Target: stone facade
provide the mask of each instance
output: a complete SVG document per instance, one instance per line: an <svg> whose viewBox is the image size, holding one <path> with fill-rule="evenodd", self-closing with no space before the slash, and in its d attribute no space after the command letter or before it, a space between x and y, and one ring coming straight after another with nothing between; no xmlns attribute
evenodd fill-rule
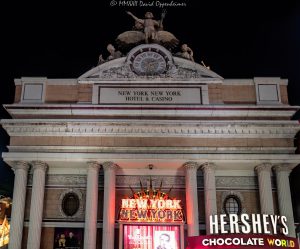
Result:
<svg viewBox="0 0 300 249"><path fill-rule="evenodd" d="M279 167L290 170L299 163L300 158L295 152L294 137L299 131L299 123L290 119L299 108L288 106L287 80L278 78L224 79L207 68L188 60L174 56L159 45L144 45L140 48L150 47L163 53L170 59L167 71L159 75L139 75L131 70L129 62L134 53L99 65L76 79L21 78L16 80L15 103L4 106L14 119L0 121L10 137L9 151L3 154L4 160L15 169L16 179L14 196L21 196L19 208L14 211L12 216L15 232L10 249L31 248L52 249L57 228L84 229L84 248L122 248L122 224L117 220L122 199L132 196L132 191L141 191L141 184L146 188L159 188L180 200L184 211L186 225L182 224L182 249L188 236L208 233L208 214L224 214L224 201L229 195L239 199L242 213L262 213L262 209L270 208L276 214L285 214L292 219L291 206L284 193L288 193L288 172L278 171ZM62 208L64 197L71 192L78 198L78 210L69 217ZM270 172L262 174L258 169L259 165L268 165ZM271 204L266 205L260 197L268 194ZM29 213L41 212L43 217L33 219ZM290 235L294 236L293 220L289 223ZM40 210L35 210L31 203L38 203ZM46 166L36 172L36 164ZM264 179L265 185L258 179ZM26 192L22 187L27 186Z"/></svg>

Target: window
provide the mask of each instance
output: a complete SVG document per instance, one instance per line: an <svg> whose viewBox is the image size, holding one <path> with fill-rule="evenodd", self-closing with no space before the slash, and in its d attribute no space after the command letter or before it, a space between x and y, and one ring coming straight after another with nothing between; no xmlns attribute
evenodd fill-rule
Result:
<svg viewBox="0 0 300 249"><path fill-rule="evenodd" d="M233 195L228 195L225 199L223 204L223 208L226 214L235 214L240 215L241 213L242 208L241 207L241 202L239 198L237 196Z"/></svg>
<svg viewBox="0 0 300 249"><path fill-rule="evenodd" d="M62 210L66 216L74 216L77 212L79 210L80 202L79 198L77 194L72 192L70 192L64 195L62 202Z"/></svg>

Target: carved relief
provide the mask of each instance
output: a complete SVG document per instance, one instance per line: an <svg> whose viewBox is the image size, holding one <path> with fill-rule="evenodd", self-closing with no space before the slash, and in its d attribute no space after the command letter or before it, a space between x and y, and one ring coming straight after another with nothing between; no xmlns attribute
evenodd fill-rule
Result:
<svg viewBox="0 0 300 249"><path fill-rule="evenodd" d="M184 176L151 176L153 187L154 188L159 188L162 180L162 188L165 189L169 189L173 186L177 188L185 188L185 180ZM145 175L146 176L120 176L120 175L116 177L116 187L119 188L128 188L130 185L133 189L136 188L140 188L140 180L144 187L149 187L150 183L150 177Z"/></svg>
<svg viewBox="0 0 300 249"><path fill-rule="evenodd" d="M216 187L219 188L228 188L247 189L257 189L258 187L258 185L257 178L253 176L241 176L235 177L227 176L224 176L220 177L216 177Z"/></svg>
<svg viewBox="0 0 300 249"><path fill-rule="evenodd" d="M81 191L77 189L71 188L73 189L68 189L63 191L60 195L59 200L60 205L59 206L60 215L66 219L71 220L72 220L84 217L84 204L83 195ZM77 212L72 216L71 217L66 215L63 210L62 205L63 200L66 195L70 193L72 193L76 194L79 199L79 208Z"/></svg>

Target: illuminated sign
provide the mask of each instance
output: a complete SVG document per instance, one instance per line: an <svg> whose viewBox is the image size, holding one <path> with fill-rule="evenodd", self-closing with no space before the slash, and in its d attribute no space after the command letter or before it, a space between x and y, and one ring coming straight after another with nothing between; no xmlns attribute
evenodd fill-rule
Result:
<svg viewBox="0 0 300 249"><path fill-rule="evenodd" d="M225 249L229 248L234 249L250 249L250 247L269 249L292 248L298 248L298 242L295 238L287 237L288 233L287 218L284 216L264 214L243 214L239 215L233 214L223 214L219 215L211 215L209 218L210 223L209 225L210 235L206 236L200 236L188 237L188 249Z"/></svg>
<svg viewBox="0 0 300 249"><path fill-rule="evenodd" d="M220 215L212 215L209 217L210 223L210 234L215 234L222 233L220 234L231 233L240 233L247 234L251 233L255 234L259 233L270 234L281 234L288 235L287 218L284 216L264 214L242 214L239 216L236 214L222 214Z"/></svg>
<svg viewBox="0 0 300 249"><path fill-rule="evenodd" d="M165 248L180 249L180 226L176 225L127 225L127 224L123 226L123 249L139 249L141 248L146 249L161 249Z"/></svg>
<svg viewBox="0 0 300 249"><path fill-rule="evenodd" d="M235 249L244 249L261 248L263 249L298 248L298 243L296 238L294 238L283 236L262 235L232 234L226 235L216 235L200 236L188 237L188 249L207 249L211 248L218 249L230 248Z"/></svg>
<svg viewBox="0 0 300 249"><path fill-rule="evenodd" d="M121 208L119 214L119 221L138 222L183 222L184 220L183 212L181 204L181 200L178 200L174 198L170 198L168 194L161 191L161 187L157 190L152 188L152 182L150 178L150 189L144 190L142 186L140 192L135 192L131 189L134 195L130 198L122 199Z"/></svg>

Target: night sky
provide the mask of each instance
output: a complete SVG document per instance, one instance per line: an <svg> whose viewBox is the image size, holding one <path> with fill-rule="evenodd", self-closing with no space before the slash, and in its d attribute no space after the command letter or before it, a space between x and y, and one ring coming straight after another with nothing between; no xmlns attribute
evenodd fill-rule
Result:
<svg viewBox="0 0 300 249"><path fill-rule="evenodd" d="M187 43L194 51L195 61L199 63L203 60L215 72L225 78L250 78L263 76L289 78L288 92L291 105L300 105L300 5L297 0L273 1L228 1L173 0L178 3L184 3L187 7L166 7L167 13L164 22L164 29L171 32L183 43ZM163 8L155 7L132 7L118 6L120 2L116 0L117 6L109 6L113 3L109 0L102 0L97 4L86 1L62 1L63 5L54 1L49 2L41 1L30 6L27 0L20 4L9 0L6 7L1 10L7 15L1 15L1 44L1 58L0 99L1 103L13 103L14 87L13 78L36 76L55 78L76 78L97 65L99 55L103 54L105 59L108 55L106 49L107 43L113 43L118 34L132 28L134 21L124 12L128 10L137 16L143 18L145 11L153 11L155 19L159 19ZM12 172L6 170L4 174L0 172L0 181L5 183L11 181ZM8 139L1 129L1 149L5 150ZM8 117L1 109L1 118ZM160 0L161 4L172 0ZM143 0L145 4L153 1Z"/></svg>

